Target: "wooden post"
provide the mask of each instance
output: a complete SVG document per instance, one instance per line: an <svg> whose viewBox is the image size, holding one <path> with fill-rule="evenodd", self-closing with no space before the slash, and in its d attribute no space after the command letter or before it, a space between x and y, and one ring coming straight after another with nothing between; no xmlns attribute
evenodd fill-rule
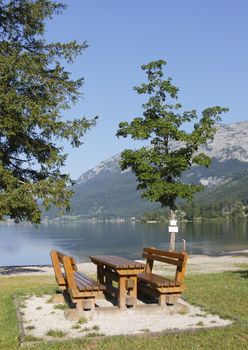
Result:
<svg viewBox="0 0 248 350"><path fill-rule="evenodd" d="M136 307L137 303L137 275L134 276L130 276L130 279L128 281L132 282L130 283L129 283L131 287L129 290L129 294L133 301L133 305L131 306Z"/></svg>
<svg viewBox="0 0 248 350"><path fill-rule="evenodd" d="M161 306L165 306L166 302L166 298L165 294L160 294L159 298L158 299L158 305Z"/></svg>
<svg viewBox="0 0 248 350"><path fill-rule="evenodd" d="M126 306L126 289L125 282L126 278L122 276L119 276L118 287L119 290L118 305L119 308L125 308Z"/></svg>
<svg viewBox="0 0 248 350"><path fill-rule="evenodd" d="M95 307L95 299L94 297L92 298L84 298L83 301L83 309L86 310L90 310L94 311Z"/></svg>
<svg viewBox="0 0 248 350"><path fill-rule="evenodd" d="M145 271L148 273L151 273L153 268L154 261L153 259L149 259L149 258L148 256L146 263L146 267ZM151 247L153 246L149 247L151 249L155 249L155 247Z"/></svg>
<svg viewBox="0 0 248 350"><path fill-rule="evenodd" d="M76 302L76 307L77 311L82 311L83 309L83 300L82 299L78 299Z"/></svg>
<svg viewBox="0 0 248 350"><path fill-rule="evenodd" d="M175 280L178 282L182 283L184 279L186 271L186 268L188 256L186 253L182 253L184 258L183 257L183 261L181 261L181 266L178 266L176 272Z"/></svg>
<svg viewBox="0 0 248 350"><path fill-rule="evenodd" d="M97 265L97 278L98 282L104 285L104 276L103 267L101 265Z"/></svg>

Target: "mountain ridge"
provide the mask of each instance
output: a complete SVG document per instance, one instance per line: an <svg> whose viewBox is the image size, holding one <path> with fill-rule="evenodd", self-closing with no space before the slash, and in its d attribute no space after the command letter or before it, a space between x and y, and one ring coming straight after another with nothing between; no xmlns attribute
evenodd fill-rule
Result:
<svg viewBox="0 0 248 350"><path fill-rule="evenodd" d="M138 216L146 211L160 207L159 203L151 203L144 199L140 198L140 192L136 190L137 184L136 179L131 170L121 171L119 166L120 154L117 154L106 160L101 162L95 167L87 171L80 176L73 187L75 192L71 202L71 215L78 215L85 217ZM217 124L214 139L208 142L200 151L203 151L212 158L212 165L208 168L194 166L183 175L183 180L190 183L200 183L207 187L200 197L204 202L204 195L209 196L211 191L218 187L222 188L222 192L225 191L225 184L227 184L228 191L230 191L232 179L236 177L235 184L235 188L237 188L237 176L242 173L248 179L248 152L248 121L238 122L240 123L228 124ZM243 176L242 178L243 183L247 183Z"/></svg>

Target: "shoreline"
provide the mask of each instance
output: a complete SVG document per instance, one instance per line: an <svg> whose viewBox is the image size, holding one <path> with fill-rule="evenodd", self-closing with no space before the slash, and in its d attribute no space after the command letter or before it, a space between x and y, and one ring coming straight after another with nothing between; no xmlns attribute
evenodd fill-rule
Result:
<svg viewBox="0 0 248 350"><path fill-rule="evenodd" d="M248 269L248 249L243 249L245 250L240 250L224 253L220 255L189 255L187 267L187 274L191 274L214 273L228 271L235 271L243 269ZM0 266L0 277L28 276L37 275L44 275L53 276L54 274L53 268L51 264L44 264L40 265L27 265L5 266ZM78 263L78 268L82 271L91 275L96 275L96 267L93 263L89 262ZM168 271L172 272L170 267L169 269L162 263L157 263L155 267L155 271L162 274Z"/></svg>

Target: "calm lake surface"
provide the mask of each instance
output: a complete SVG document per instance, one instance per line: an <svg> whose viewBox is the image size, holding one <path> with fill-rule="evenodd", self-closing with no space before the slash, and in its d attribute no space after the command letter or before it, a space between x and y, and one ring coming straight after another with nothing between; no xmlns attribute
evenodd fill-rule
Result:
<svg viewBox="0 0 248 350"><path fill-rule="evenodd" d="M51 249L56 249L76 257L78 262L87 262L90 255L108 254L117 255L130 258L141 258L142 247L152 246L163 249L168 249L168 244L169 238L167 225L134 223L74 223L42 224L37 228L31 225L25 224L6 224L2 223L0 226L0 266L13 265L35 265L50 264L50 258L49 253ZM181 242L183 237L187 243L187 252L191 254L208 254L212 255L225 253L234 250L248 249L248 222L240 223L191 223L181 224L177 236L177 248L181 250Z"/></svg>

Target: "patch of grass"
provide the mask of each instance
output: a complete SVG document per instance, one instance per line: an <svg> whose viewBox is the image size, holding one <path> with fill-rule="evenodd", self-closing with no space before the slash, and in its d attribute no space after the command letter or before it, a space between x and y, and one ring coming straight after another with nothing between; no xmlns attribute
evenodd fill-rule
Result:
<svg viewBox="0 0 248 350"><path fill-rule="evenodd" d="M19 302L19 304L18 305L20 309L26 308L26 304L23 302Z"/></svg>
<svg viewBox="0 0 248 350"><path fill-rule="evenodd" d="M186 279L186 284L188 288L183 294L183 298L187 299L191 303L201 306L205 312L209 312L221 315L223 317L234 320L233 325L225 328L220 328L214 327L211 329L203 328L193 333L188 333L168 334L150 337L150 334L139 337L118 336L99 339L84 338L71 340L66 339L62 342L56 342L56 338L54 338L52 344L44 341L31 346L33 350L126 350L135 349L139 350L144 349L148 350L167 349L179 349L190 350L195 349L238 350L247 349L248 337L248 315L247 310L248 276L248 271L238 271L213 274L192 275L188 275ZM57 287L54 277L48 276L20 276L16 277L0 277L0 350L20 350L18 329L15 308L13 301L13 295L21 296L26 295L33 295L37 292L43 295L46 294L53 295ZM78 331L91 333L91 329L83 330ZM93 332L93 337L99 337L99 333Z"/></svg>
<svg viewBox="0 0 248 350"><path fill-rule="evenodd" d="M248 270L248 264L244 263L235 263L235 265L233 266L240 268L241 269Z"/></svg>
<svg viewBox="0 0 248 350"><path fill-rule="evenodd" d="M201 306L205 312L219 315L223 318L248 323L247 302L248 280L248 272L244 271L235 271L233 272L228 272L212 274L193 275L189 275L186 282L188 289L183 293L183 297L191 304Z"/></svg>
<svg viewBox="0 0 248 350"><path fill-rule="evenodd" d="M31 330L35 329L35 326L31 325L24 328L27 330Z"/></svg>
<svg viewBox="0 0 248 350"><path fill-rule="evenodd" d="M81 317L77 322L79 323L77 324L83 324L87 323L87 319L85 317Z"/></svg>
<svg viewBox="0 0 248 350"><path fill-rule="evenodd" d="M198 326L204 326L204 322L202 321L200 321L195 324Z"/></svg>
<svg viewBox="0 0 248 350"><path fill-rule="evenodd" d="M103 336L105 335L97 332L92 331L88 333L84 336L87 337L98 337Z"/></svg>
<svg viewBox="0 0 248 350"><path fill-rule="evenodd" d="M43 307L40 306L36 307L36 310L42 310L42 308Z"/></svg>
<svg viewBox="0 0 248 350"><path fill-rule="evenodd" d="M75 329L80 329L81 328L80 324L75 324L70 328Z"/></svg>
<svg viewBox="0 0 248 350"><path fill-rule="evenodd" d="M42 341L42 338L36 337L31 335L27 335L26 337L25 335L25 341L27 342Z"/></svg>
<svg viewBox="0 0 248 350"><path fill-rule="evenodd" d="M80 332L87 332L91 330L91 328L85 327L81 329Z"/></svg>
<svg viewBox="0 0 248 350"><path fill-rule="evenodd" d="M55 309L65 310L69 308L68 307L67 304L57 304L52 307Z"/></svg>
<svg viewBox="0 0 248 350"><path fill-rule="evenodd" d="M197 313L193 316L200 317L207 317L207 314Z"/></svg>
<svg viewBox="0 0 248 350"><path fill-rule="evenodd" d="M143 328L145 329L141 329L140 331L148 333L149 332L151 331L147 328Z"/></svg>
<svg viewBox="0 0 248 350"><path fill-rule="evenodd" d="M100 329L101 328L97 325L94 325L92 328L92 330L99 331Z"/></svg>
<svg viewBox="0 0 248 350"><path fill-rule="evenodd" d="M48 336L55 337L53 338L58 338L65 337L67 334L68 333L60 330L54 329L52 329L50 330L45 334Z"/></svg>
<svg viewBox="0 0 248 350"><path fill-rule="evenodd" d="M53 303L53 297L51 296L50 298L46 300L47 305L48 304Z"/></svg>

